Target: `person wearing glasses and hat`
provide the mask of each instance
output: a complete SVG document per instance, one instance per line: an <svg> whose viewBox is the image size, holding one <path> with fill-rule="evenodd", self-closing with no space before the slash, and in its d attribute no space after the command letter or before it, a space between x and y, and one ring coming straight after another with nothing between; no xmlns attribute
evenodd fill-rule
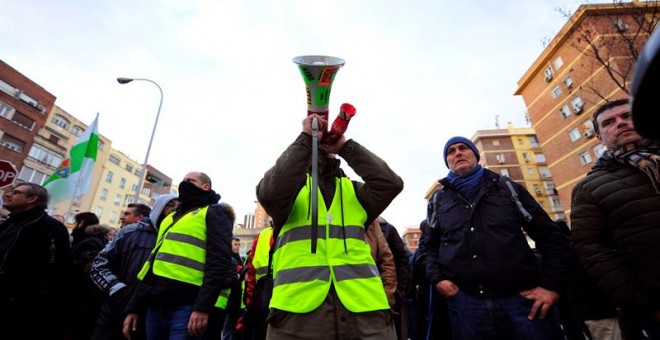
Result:
<svg viewBox="0 0 660 340"><path fill-rule="evenodd" d="M68 315L67 284L70 280L72 260L68 231L65 226L47 214L48 193L44 187L31 183L21 183L5 193L3 207L10 212L9 218L0 225L0 308L4 315L0 320L0 338L10 338L9 334L21 334L20 337L40 339L61 339L65 337L67 323L65 319Z"/></svg>

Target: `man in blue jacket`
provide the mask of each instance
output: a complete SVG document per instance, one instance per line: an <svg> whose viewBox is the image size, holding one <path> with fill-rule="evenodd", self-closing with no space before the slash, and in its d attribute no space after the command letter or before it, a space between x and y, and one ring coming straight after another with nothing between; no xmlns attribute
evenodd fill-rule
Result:
<svg viewBox="0 0 660 340"><path fill-rule="evenodd" d="M553 305L559 298L558 292L565 281L567 268L568 238L562 235L556 225L523 187L511 180L512 190L500 181L499 175L478 165L480 155L472 141L463 137L454 137L447 142L444 149L445 163L450 170L449 176L439 181L443 186L434 193L428 207L429 235L426 245L428 252L427 266L429 281L447 301L454 339L552 339L555 328L549 315ZM542 267L538 265L534 252L529 246L523 229L536 242L536 248L543 260ZM524 220L522 208L532 217ZM513 191L519 197L516 202Z"/></svg>
<svg viewBox="0 0 660 340"><path fill-rule="evenodd" d="M97 256L92 265L91 276L96 285L107 295L98 317L92 339L119 339L123 337L122 331L125 314L124 310L137 281L137 274L148 257L155 244L157 235L159 222L173 211L179 202L176 195L166 194L158 197L153 210L144 204L129 204L122 214L122 224L126 223L114 238ZM143 327L133 335L134 340L147 338Z"/></svg>

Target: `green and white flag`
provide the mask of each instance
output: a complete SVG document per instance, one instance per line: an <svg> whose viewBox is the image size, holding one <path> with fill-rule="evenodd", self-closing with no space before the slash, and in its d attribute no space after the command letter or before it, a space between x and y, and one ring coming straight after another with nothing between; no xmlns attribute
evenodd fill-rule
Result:
<svg viewBox="0 0 660 340"><path fill-rule="evenodd" d="M54 173L44 182L43 186L48 190L49 196L49 206L53 206L64 201L70 201L85 194L89 191L93 169L97 156L99 139L98 134L98 113L96 118L80 137L71 149L69 158L65 159Z"/></svg>

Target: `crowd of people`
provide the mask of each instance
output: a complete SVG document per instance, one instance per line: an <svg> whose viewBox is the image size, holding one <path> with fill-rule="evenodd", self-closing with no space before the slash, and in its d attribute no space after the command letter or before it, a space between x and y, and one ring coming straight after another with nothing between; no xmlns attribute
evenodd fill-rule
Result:
<svg viewBox="0 0 660 340"><path fill-rule="evenodd" d="M256 185L256 197L271 218L271 224L258 234L246 256L240 257L240 240L231 234L236 215L230 205L221 201L206 173L190 171L179 184L179 194L158 196L152 207L140 203L128 204L121 215L121 229L116 233L90 212L77 213L71 234L60 220L46 213L48 192L37 184L21 182L6 192L3 205L11 214L0 226L0 330L6 338L64 339L204 339L230 340L293 339L570 339L660 339L660 142L641 137L634 128L627 98L606 103L595 111L592 119L596 135L607 149L591 171L573 190L570 221L553 221L523 186L480 165L480 152L471 140L459 136L448 139L442 152L449 172L429 199L418 249L411 253L395 228L381 215L402 190L404 182L381 158L356 141L341 135L332 145L313 143L322 138L328 122L314 113L303 119L301 132ZM363 180L351 180L344 174L339 157ZM315 146L320 150L317 164L313 164ZM315 118L321 131L313 138Z"/></svg>

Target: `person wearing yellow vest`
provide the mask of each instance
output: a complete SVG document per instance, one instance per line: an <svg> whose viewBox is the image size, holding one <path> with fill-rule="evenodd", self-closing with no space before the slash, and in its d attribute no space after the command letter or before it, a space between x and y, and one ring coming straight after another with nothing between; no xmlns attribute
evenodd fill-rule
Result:
<svg viewBox="0 0 660 340"><path fill-rule="evenodd" d="M383 160L358 143L341 136L334 145L319 145L318 184L318 225L315 252L312 251L311 177L309 173L312 156L312 119L317 118L320 124L318 139L322 140L328 122L322 116L311 114L303 120L303 131L277 160L275 165L266 172L256 189L259 202L272 218L276 240L273 246L272 265L274 284L266 339L396 339L387 298L369 246L365 239L365 230L387 207L403 188L403 181ZM340 156L365 182L351 181L340 168L340 160L334 156Z"/></svg>
<svg viewBox="0 0 660 340"><path fill-rule="evenodd" d="M243 340L261 340L265 339L267 326L266 320L268 315L268 305L272 288L272 272L269 272L269 254L274 241L272 221L269 226L260 232L253 240L252 247L246 262L247 271L245 277L244 299L245 305L245 312L243 317L239 323L243 329Z"/></svg>
<svg viewBox="0 0 660 340"><path fill-rule="evenodd" d="M156 245L142 269L138 274L138 285L126 309L129 313L124 321L124 335L130 339L131 331L137 324L137 312L146 309L147 313L146 320L147 338L152 339L219 339L225 317L225 310L229 289L236 280L236 270L231 260L232 219L223 205L219 203L220 195L211 189L211 180L206 174L199 172L190 172L179 185L179 197L180 203L176 211L165 218L160 225Z"/></svg>

